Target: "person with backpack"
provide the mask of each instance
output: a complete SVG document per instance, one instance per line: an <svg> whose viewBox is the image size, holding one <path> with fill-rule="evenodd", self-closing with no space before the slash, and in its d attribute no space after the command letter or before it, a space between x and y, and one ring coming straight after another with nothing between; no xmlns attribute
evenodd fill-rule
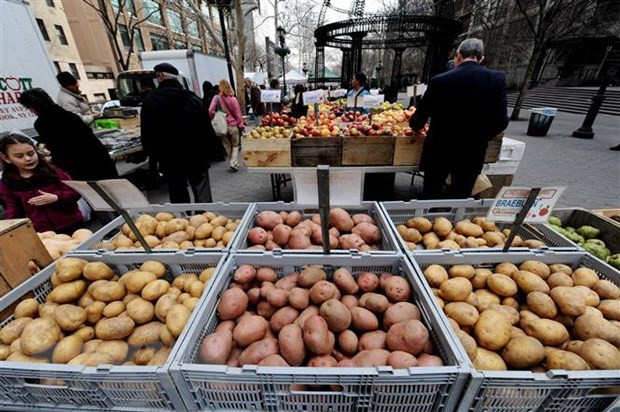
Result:
<svg viewBox="0 0 620 412"><path fill-rule="evenodd" d="M205 131L205 113L202 100L192 92L185 89L177 79L178 69L168 63L159 63L154 69L159 86L145 97L141 112L141 136L143 147L147 154L159 163L159 168L168 184L170 203L190 203L190 196L187 186L189 182L196 203L211 203L212 199L209 176L210 161L216 154L214 138Z"/></svg>
<svg viewBox="0 0 620 412"><path fill-rule="evenodd" d="M213 120L213 125L215 130L223 139L223 143L230 161L230 170L236 173L239 169L239 162L238 158L240 149L240 135L245 128L244 122L239 103L230 84L227 80L223 79L219 81L219 95L213 99L209 108L209 114ZM218 123L223 122L219 119L215 118L217 112L224 112L227 126L225 130L219 130Z"/></svg>

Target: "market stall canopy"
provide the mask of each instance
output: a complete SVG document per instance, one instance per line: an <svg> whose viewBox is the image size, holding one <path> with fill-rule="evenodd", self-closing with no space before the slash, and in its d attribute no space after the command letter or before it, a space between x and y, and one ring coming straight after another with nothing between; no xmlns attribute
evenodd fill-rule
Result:
<svg viewBox="0 0 620 412"><path fill-rule="evenodd" d="M303 84L308 82L308 78L302 74L293 69L286 73L286 83L289 84ZM278 81L283 82L283 77L280 77Z"/></svg>
<svg viewBox="0 0 620 412"><path fill-rule="evenodd" d="M324 81L327 82L340 82L341 79L340 76L333 71L326 67L325 66L324 73ZM308 79L312 79L315 77L313 72L308 73Z"/></svg>
<svg viewBox="0 0 620 412"><path fill-rule="evenodd" d="M258 85L265 85L267 84L268 74L263 72L244 72L244 78L248 78L252 79L252 81Z"/></svg>

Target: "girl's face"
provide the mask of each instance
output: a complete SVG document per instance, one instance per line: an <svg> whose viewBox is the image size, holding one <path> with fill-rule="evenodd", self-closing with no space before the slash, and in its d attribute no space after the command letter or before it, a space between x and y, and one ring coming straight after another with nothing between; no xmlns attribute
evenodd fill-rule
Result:
<svg viewBox="0 0 620 412"><path fill-rule="evenodd" d="M5 162L15 165L19 170L34 170L38 164L39 159L35 148L29 144L17 143L19 144L12 144L7 147L7 154L0 154L0 155Z"/></svg>

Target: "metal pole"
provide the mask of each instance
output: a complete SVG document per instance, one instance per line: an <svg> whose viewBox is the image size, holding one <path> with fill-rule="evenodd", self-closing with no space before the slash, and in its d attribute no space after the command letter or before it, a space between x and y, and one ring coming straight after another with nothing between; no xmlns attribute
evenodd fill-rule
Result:
<svg viewBox="0 0 620 412"><path fill-rule="evenodd" d="M574 137L588 139L593 139L594 135L592 128L592 126L605 99L605 93L607 86L607 81L602 85L601 85L596 95L592 97L592 102L585 118L581 127L573 132L572 135Z"/></svg>
<svg viewBox="0 0 620 412"><path fill-rule="evenodd" d="M286 87L285 68L285 56L282 56L282 64L283 82L283 94L282 101L285 101L286 95L287 97Z"/></svg>
<svg viewBox="0 0 620 412"><path fill-rule="evenodd" d="M225 23L223 7L219 5L218 10L220 25L222 32L222 38L224 46L225 55L227 64L229 79L233 90L236 90L233 71L232 68L227 37Z"/></svg>

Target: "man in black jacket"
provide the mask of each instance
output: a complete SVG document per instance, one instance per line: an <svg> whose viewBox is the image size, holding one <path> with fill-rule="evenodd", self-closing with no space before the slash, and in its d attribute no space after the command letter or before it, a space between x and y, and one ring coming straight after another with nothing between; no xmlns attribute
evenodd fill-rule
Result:
<svg viewBox="0 0 620 412"><path fill-rule="evenodd" d="M506 129L509 121L507 113L506 79L504 74L479 65L484 60L482 40L471 38L463 41L458 47L454 63L455 69L431 78L427 90L410 120L410 126L415 130L422 129L430 117L431 121L428 136L425 142L420 167L424 172L423 198L427 199L450 198L470 198L474 184L483 167L488 141ZM443 190L447 177L450 176L451 184L444 195Z"/></svg>
<svg viewBox="0 0 620 412"><path fill-rule="evenodd" d="M209 160L213 155L206 129L206 119L202 101L191 91L185 90L177 78L178 70L169 63L161 63L154 67L159 85L157 89L150 92L145 97L141 111L141 139L146 153L159 164L160 169L168 183L170 203L190 203L190 198L187 186L189 181L196 203L211 203L212 199L208 170L210 166Z"/></svg>

